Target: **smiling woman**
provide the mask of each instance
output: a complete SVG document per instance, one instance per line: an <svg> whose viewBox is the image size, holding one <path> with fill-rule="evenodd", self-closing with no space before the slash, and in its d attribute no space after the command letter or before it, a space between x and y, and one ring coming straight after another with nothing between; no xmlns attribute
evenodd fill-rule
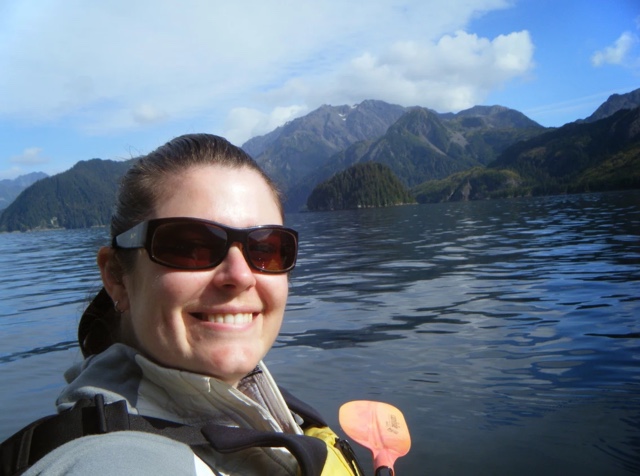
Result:
<svg viewBox="0 0 640 476"><path fill-rule="evenodd" d="M351 452L309 407L278 388L262 360L272 346L281 328L288 292L288 272L295 266L298 243L298 233L283 226L282 208L277 188L249 156L220 137L201 134L179 137L141 159L125 174L111 226L112 246L100 248L97 259L104 286L82 316L78 334L85 360L67 372L68 385L56 401L60 415L28 432L13 437L3 446L3 474L11 474L33 464L26 474L208 474L237 475L362 474ZM87 416L87 411L94 412L97 423ZM75 425L67 420L81 414ZM74 434L65 440L60 434Z"/></svg>
<svg viewBox="0 0 640 476"><path fill-rule="evenodd" d="M116 247L101 248L98 258L105 288L122 313L120 333L121 340L141 350L155 361L166 366L213 376L234 386L261 361L274 342L281 325L288 292L287 269L280 269L275 273L265 273L253 268L244 256L255 251L246 246L246 236L242 241L219 227L227 236L222 240L212 232L194 241L188 241L194 222L181 224L187 236L175 232L176 222L168 232L162 230L170 225L166 218L192 216L251 230L257 225L279 225L271 229L283 232L281 213L272 190L260 174L245 167L235 168L197 165L166 180L166 187L175 193L163 195L154 208L151 218L165 219L162 226L147 228L145 239L157 256L161 253L165 261L173 259L171 268L145 252L133 252L130 272L123 272L124 265L118 255L127 251L117 244L121 235L116 235ZM176 247L191 247L190 253L202 254L201 239L210 241L206 246L216 249L217 259L209 260L209 266L202 269L198 258L184 259L184 250L176 251ZM215 321L217 316L229 316L221 323ZM167 252L167 240L173 249ZM276 249L273 253L282 253L285 249ZM183 269L175 270L178 262ZM249 320L238 317L251 316ZM297 246L294 237L292 247Z"/></svg>

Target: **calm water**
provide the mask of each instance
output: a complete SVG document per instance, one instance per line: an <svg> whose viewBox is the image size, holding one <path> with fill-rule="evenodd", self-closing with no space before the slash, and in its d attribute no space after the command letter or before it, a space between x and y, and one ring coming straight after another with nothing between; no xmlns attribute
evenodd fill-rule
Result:
<svg viewBox="0 0 640 476"><path fill-rule="evenodd" d="M412 451L396 463L397 475L640 475L640 192L633 192L486 202L414 206L387 209L291 215L287 223L299 230L303 241L299 265L292 275L289 305L281 337L267 359L279 382L320 409L336 429L338 405L352 399L375 399L390 402L403 410L412 434ZM2 377L0 437L6 437L32 419L53 412L52 402L63 384L61 373L80 356L74 340L79 313L98 284L94 258L96 248L107 241L104 229L0 235L0 370ZM369 462L366 450L359 453Z"/></svg>

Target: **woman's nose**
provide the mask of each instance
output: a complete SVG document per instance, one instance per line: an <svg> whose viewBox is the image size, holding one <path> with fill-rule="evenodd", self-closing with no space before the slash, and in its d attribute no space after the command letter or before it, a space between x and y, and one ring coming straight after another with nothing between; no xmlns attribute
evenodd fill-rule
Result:
<svg viewBox="0 0 640 476"><path fill-rule="evenodd" d="M231 245L224 259L216 268L214 279L219 286L232 287L240 289L245 289L251 287L256 282L253 270L247 262L240 243L236 243Z"/></svg>

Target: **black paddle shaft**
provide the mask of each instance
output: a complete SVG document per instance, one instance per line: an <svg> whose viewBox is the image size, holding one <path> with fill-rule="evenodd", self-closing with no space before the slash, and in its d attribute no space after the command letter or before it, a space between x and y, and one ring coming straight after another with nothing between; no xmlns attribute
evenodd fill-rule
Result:
<svg viewBox="0 0 640 476"><path fill-rule="evenodd" d="M375 476L394 476L393 470L388 467L384 466L378 468L375 473Z"/></svg>

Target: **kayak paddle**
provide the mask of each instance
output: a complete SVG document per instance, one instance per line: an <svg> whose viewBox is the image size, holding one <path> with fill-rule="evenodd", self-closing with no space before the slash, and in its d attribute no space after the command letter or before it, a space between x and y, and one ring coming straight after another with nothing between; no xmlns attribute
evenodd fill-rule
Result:
<svg viewBox="0 0 640 476"><path fill-rule="evenodd" d="M351 401L342 405L339 411L339 421L342 428L347 435L355 441L371 450L374 460L375 476L393 476L393 465L397 458L407 454L411 445L410 436L408 428L402 412L393 406L382 402L370 401Z"/></svg>

